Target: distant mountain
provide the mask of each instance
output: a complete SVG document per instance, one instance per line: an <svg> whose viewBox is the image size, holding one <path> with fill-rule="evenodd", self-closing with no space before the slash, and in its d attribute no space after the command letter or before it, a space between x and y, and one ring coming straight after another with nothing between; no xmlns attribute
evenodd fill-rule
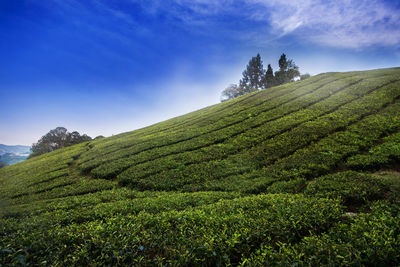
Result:
<svg viewBox="0 0 400 267"><path fill-rule="evenodd" d="M9 165L14 164L20 162L24 160L29 156L31 152L30 150L31 146L26 146L20 145L10 146L2 144L0 144L0 163L5 163Z"/></svg>
<svg viewBox="0 0 400 267"><path fill-rule="evenodd" d="M11 153L16 155L27 154L29 155L31 153L30 148L32 147L28 146L18 145L12 146L1 144L0 145L0 155L6 154L7 153Z"/></svg>

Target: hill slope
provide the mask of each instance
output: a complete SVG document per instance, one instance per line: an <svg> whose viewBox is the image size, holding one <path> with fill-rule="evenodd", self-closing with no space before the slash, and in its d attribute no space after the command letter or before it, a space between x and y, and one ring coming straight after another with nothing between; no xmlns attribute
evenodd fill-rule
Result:
<svg viewBox="0 0 400 267"><path fill-rule="evenodd" d="M359 72L329 73L251 94L138 130L61 149L0 170L0 195L2 208L0 216L0 263L61 264L137 264L141 265L174 264L214 265L219 264L267 265L276 264L400 264L400 207L398 203L400 142L400 68Z"/></svg>

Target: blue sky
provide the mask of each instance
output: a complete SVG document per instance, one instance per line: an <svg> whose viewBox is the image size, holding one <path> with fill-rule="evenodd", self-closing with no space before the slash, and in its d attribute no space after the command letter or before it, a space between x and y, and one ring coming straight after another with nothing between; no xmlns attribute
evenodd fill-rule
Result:
<svg viewBox="0 0 400 267"><path fill-rule="evenodd" d="M275 71L280 54L284 53L296 62L302 73L316 74L329 71L361 70L388 67L400 66L400 1L320 0L291 1L287 0L84 0L1 0L0 5L0 104L1 108L0 127L0 143L30 145L50 130L60 125L92 136L103 135L108 136L132 130L219 102L221 91L231 83L237 83L250 58L260 52L265 66L270 62Z"/></svg>

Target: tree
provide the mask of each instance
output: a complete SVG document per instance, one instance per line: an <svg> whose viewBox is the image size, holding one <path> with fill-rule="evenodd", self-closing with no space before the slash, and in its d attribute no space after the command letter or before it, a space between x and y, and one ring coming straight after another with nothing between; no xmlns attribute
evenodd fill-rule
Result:
<svg viewBox="0 0 400 267"><path fill-rule="evenodd" d="M244 94L259 90L264 89L264 79L265 71L263 67L262 61L259 53L257 56L252 58L249 62L247 66L245 71L241 74L243 74L243 78L241 79L239 83L239 87L243 89Z"/></svg>
<svg viewBox="0 0 400 267"><path fill-rule="evenodd" d="M288 67L288 62L285 54L283 53L280 58L278 62L279 64L279 72L278 70L275 74L276 80L278 84L282 84L286 82L287 82L286 71Z"/></svg>
<svg viewBox="0 0 400 267"><path fill-rule="evenodd" d="M93 140L90 136L85 135L81 135L76 131L69 133L66 128L62 127L58 127L50 131L39 139L37 143L32 144L31 150L32 152L29 158L30 158L46 153L65 147L69 146L83 142Z"/></svg>
<svg viewBox="0 0 400 267"><path fill-rule="evenodd" d="M289 82L294 81L295 78L300 76L299 68L291 59L289 60L287 59L285 54L282 54L279 60L279 70L274 73L272 68L270 64L268 64L267 71L263 68L263 64L259 53L257 56L251 59L243 72L243 78L239 81L239 85L233 84L226 88L222 93L221 102L226 101L251 92L256 91L267 88L277 85ZM302 79L307 77L303 76Z"/></svg>
<svg viewBox="0 0 400 267"><path fill-rule="evenodd" d="M300 75L299 69L297 65L296 66L292 59L288 60L287 60L286 56L283 52L279 60L279 71L275 72L275 76L277 84L283 84L289 82L294 81L294 78L301 76Z"/></svg>
<svg viewBox="0 0 400 267"><path fill-rule="evenodd" d="M222 92L221 101L222 102L235 98L244 94L244 93L241 87L240 87L236 84L232 84L229 86Z"/></svg>
<svg viewBox="0 0 400 267"><path fill-rule="evenodd" d="M67 141L66 146L68 146L92 140L93 139L85 134L81 135L80 136L79 132L75 131L71 133L68 133L67 136Z"/></svg>
<svg viewBox="0 0 400 267"><path fill-rule="evenodd" d="M264 77L264 88L268 88L274 86L275 84L275 79L274 75L273 70L270 64L268 64L267 70Z"/></svg>

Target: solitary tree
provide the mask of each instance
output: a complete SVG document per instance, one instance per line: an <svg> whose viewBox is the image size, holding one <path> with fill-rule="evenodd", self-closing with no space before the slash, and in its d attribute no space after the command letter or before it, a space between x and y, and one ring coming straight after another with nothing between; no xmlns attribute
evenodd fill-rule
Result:
<svg viewBox="0 0 400 267"><path fill-rule="evenodd" d="M273 70L270 64L268 64L267 70L264 77L264 87L267 88L271 87L275 85L275 79L274 75Z"/></svg>
<svg viewBox="0 0 400 267"><path fill-rule="evenodd" d="M241 87L240 87L236 84L232 84L229 86L222 92L221 101L222 102L235 98L244 94L244 93Z"/></svg>
<svg viewBox="0 0 400 267"><path fill-rule="evenodd" d="M300 76L299 68L298 67L293 61L294 60L287 60L286 55L282 54L279 60L279 71L275 72L275 76L277 84L281 84L286 83L292 81L297 77Z"/></svg>
<svg viewBox="0 0 400 267"><path fill-rule="evenodd" d="M257 54L257 56L252 58L249 62L247 66L245 71L241 74L243 74L243 78L241 79L239 83L239 87L242 88L243 92L246 93L250 93L250 92L259 90L264 89L264 79L265 71L263 68L263 66L261 58L259 54Z"/></svg>
<svg viewBox="0 0 400 267"><path fill-rule="evenodd" d="M32 144L31 150L32 152L29 157L30 158L49 152L65 147L69 146L83 142L92 140L93 139L85 134L81 135L76 131L69 133L66 128L62 127L57 127L56 129L50 130L47 134L43 136L39 139L37 143Z"/></svg>

